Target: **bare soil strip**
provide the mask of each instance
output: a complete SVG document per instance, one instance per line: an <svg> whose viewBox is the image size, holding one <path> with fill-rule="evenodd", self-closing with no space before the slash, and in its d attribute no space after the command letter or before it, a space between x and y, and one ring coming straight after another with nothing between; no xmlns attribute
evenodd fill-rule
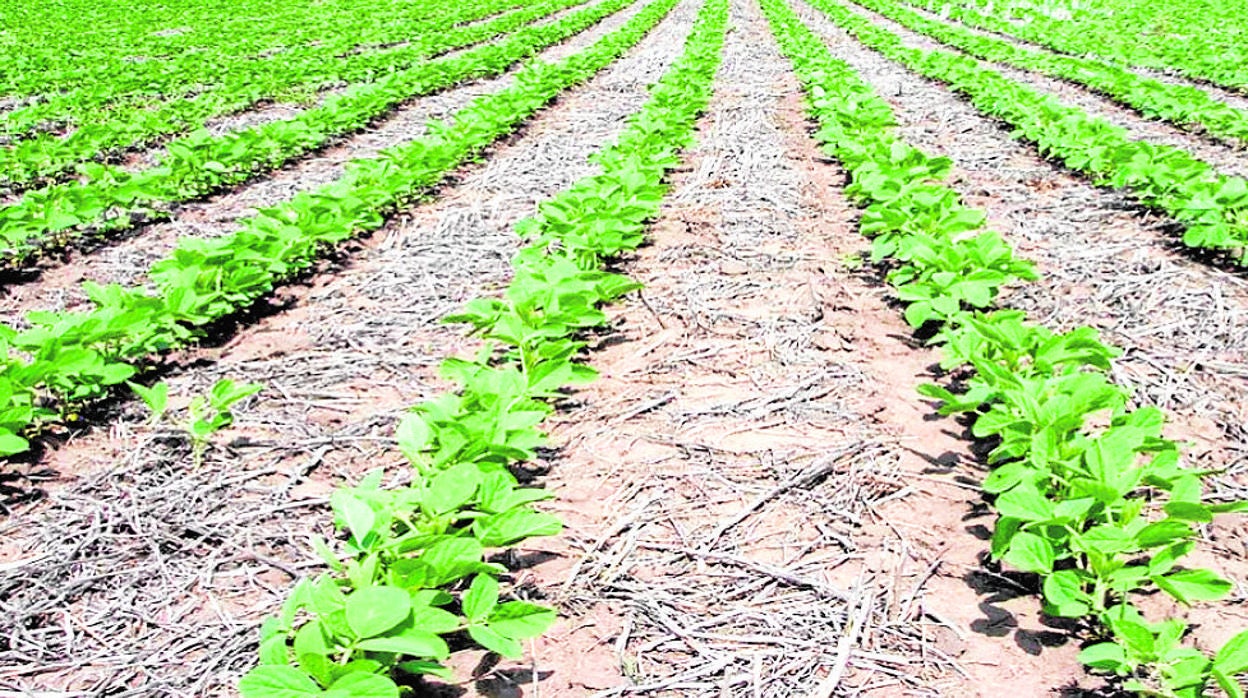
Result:
<svg viewBox="0 0 1248 698"><path fill-rule="evenodd" d="M233 233L239 220L253 214L259 209L288 200L299 192L313 190L342 176L350 160L376 157L382 150L424 135L429 120L446 118L481 96L503 90L512 84L518 67L494 79L465 82L455 88L419 98L388 114L367 131L347 137L335 145L304 158L275 173L206 200L181 206L173 219L141 228L135 235L90 252L72 254L69 262L47 270L35 281L2 289L8 295L0 299L0 323L22 324L22 315L31 310L63 310L85 307L89 302L79 285L86 279L102 283L143 284L148 267L170 253L182 237L210 238ZM537 60L557 61L587 47L624 24L645 5L639 1L583 32L538 54Z"/></svg>
<svg viewBox="0 0 1248 698"><path fill-rule="evenodd" d="M239 420L197 470L174 427L145 427L141 407L132 404L111 425L63 446L46 464L50 498L13 514L0 531L0 690L61 690L120 696L231 696L237 675L254 663L258 621L283 602L296 576L318 571L307 541L310 535L331 533L326 497L331 487L382 466L397 480L409 472L392 443L392 427L401 409L443 387L436 377L436 364L448 351L475 349L459 328L440 325L437 318L506 279L508 258L519 242L510 229L540 202L596 169L585 158L617 134L679 52L701 3L680 6L629 54L539 116L522 136L494 149L485 165L470 167L430 205L416 207L375 234L346 265L287 296L297 307L269 317L225 346L192 353L186 370L168 379L181 406L221 377L265 383L266 391L239 411ZM490 686L510 674L486 667L479 681ZM571 681L563 671L553 681Z"/></svg>
<svg viewBox="0 0 1248 698"><path fill-rule="evenodd" d="M902 137L929 153L951 157L956 164L952 185L969 204L986 210L993 228L1002 232L1023 257L1035 260L1043 279L1014 289L1003 298L1003 304L1024 309L1036 321L1060 330L1086 324L1099 328L1108 341L1126 350L1117 363L1119 383L1136 388L1137 403L1158 405L1171 415L1170 436L1193 444L1187 455L1191 465L1225 471L1212 483L1218 498L1241 499L1248 495L1248 341L1248 280L1189 258L1168 236L1166 220L1134 213L1124 196L1094 187L1044 161L942 87L911 74L863 47L804 4L801 14L842 59L854 66L890 103L900 119ZM1242 542L1247 526L1241 517L1225 517L1208 529L1199 564L1216 568L1237 583L1229 600L1188 613L1208 647L1219 646L1248 621L1243 605L1248 599L1248 562Z"/></svg>
<svg viewBox="0 0 1248 698"><path fill-rule="evenodd" d="M1008 78L1043 93L1050 94L1065 105L1078 108L1090 115L1126 129L1130 138L1176 147L1186 150L1224 174L1240 176L1248 176L1248 160L1243 151L1159 120L1149 120L1132 110L1079 85L1006 65L978 60L968 56L981 65L996 71ZM895 22L862 7L847 3L852 10L900 37L906 46L923 50L942 50L953 53L963 53L957 49L905 28Z"/></svg>

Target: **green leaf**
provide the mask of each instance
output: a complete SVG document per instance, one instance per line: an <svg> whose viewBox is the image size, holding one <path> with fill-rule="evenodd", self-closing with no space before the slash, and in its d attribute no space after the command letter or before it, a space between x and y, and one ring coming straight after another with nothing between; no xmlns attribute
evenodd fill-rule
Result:
<svg viewBox="0 0 1248 698"><path fill-rule="evenodd" d="M1109 588L1115 590L1124 595L1138 589L1142 588L1149 577L1150 573L1148 567L1141 565L1125 565L1112 571L1104 578L1108 583Z"/></svg>
<svg viewBox="0 0 1248 698"><path fill-rule="evenodd" d="M1126 662L1126 652L1124 648L1113 642L1104 642L1091 645L1081 651L1078 656L1079 661L1086 666L1100 670L1123 674L1130 670Z"/></svg>
<svg viewBox="0 0 1248 698"><path fill-rule="evenodd" d="M287 643L287 638L283 635L277 635L263 639L259 648L260 664L281 665L288 664L290 660Z"/></svg>
<svg viewBox="0 0 1248 698"><path fill-rule="evenodd" d="M346 597L338 586L329 575L320 575L308 588L308 603L312 610L319 616L323 617L341 611L345 606Z"/></svg>
<svg viewBox="0 0 1248 698"><path fill-rule="evenodd" d="M469 635L481 646L508 658L520 658L523 654L522 646L519 641L502 635L486 626L480 625L473 625L468 628Z"/></svg>
<svg viewBox="0 0 1248 698"><path fill-rule="evenodd" d="M340 489L334 491L331 497L331 507L343 520L355 541L363 545L366 538L376 524L376 513L368 503L362 500L351 491Z"/></svg>
<svg viewBox="0 0 1248 698"><path fill-rule="evenodd" d="M1189 524L1183 521L1171 519L1166 519L1147 525L1136 534L1136 539L1141 547L1148 548L1163 546L1179 540L1183 540L1193 537L1195 533Z"/></svg>
<svg viewBox="0 0 1248 698"><path fill-rule="evenodd" d="M1210 570L1202 569L1173 571L1163 576L1152 576L1153 581L1162 589L1181 602L1189 605L1194 601L1210 601L1220 599L1232 590L1233 585Z"/></svg>
<svg viewBox="0 0 1248 698"><path fill-rule="evenodd" d="M318 535L313 535L310 541L313 549L330 568L336 571L340 571L344 568L342 562L328 545L325 540Z"/></svg>
<svg viewBox="0 0 1248 698"><path fill-rule="evenodd" d="M1173 518L1187 521L1200 522L1211 522L1213 519L1213 513L1208 507L1198 503L1192 502L1173 501L1166 504L1164 507L1165 512Z"/></svg>
<svg viewBox="0 0 1248 698"><path fill-rule="evenodd" d="M305 624L296 632L293 647L296 656L308 654L327 655L331 651L326 641L322 624L317 620L312 620Z"/></svg>
<svg viewBox="0 0 1248 698"><path fill-rule="evenodd" d="M443 639L432 633L413 629L409 629L398 635L375 637L361 641L357 646L361 649L370 651L391 652L411 657L441 659L449 656L449 649Z"/></svg>
<svg viewBox="0 0 1248 698"><path fill-rule="evenodd" d="M436 662L420 660L403 661L398 665L400 669L410 674L419 675L431 675L442 679L446 681L451 681L454 676L453 672L448 668Z"/></svg>
<svg viewBox="0 0 1248 698"><path fill-rule="evenodd" d="M1218 652L1213 663L1214 669L1218 670L1229 676L1248 672L1248 629L1232 637Z"/></svg>
<svg viewBox="0 0 1248 698"><path fill-rule="evenodd" d="M432 432L423 418L416 414L408 414L403 417L396 430L396 436L400 449L410 461L417 462L424 451L429 446L432 436Z"/></svg>
<svg viewBox="0 0 1248 698"><path fill-rule="evenodd" d="M5 457L28 451L30 447L28 440L6 429L0 428L0 457Z"/></svg>
<svg viewBox="0 0 1248 698"><path fill-rule="evenodd" d="M522 601L514 601L498 605L490 614L486 622L490 628L501 634L511 638L522 639L541 635L556 619L558 614L552 609Z"/></svg>
<svg viewBox="0 0 1248 698"><path fill-rule="evenodd" d="M1111 627L1115 635L1128 650L1128 652L1142 658L1149 658L1154 653L1154 634L1142 624L1127 620L1116 620L1111 622Z"/></svg>
<svg viewBox="0 0 1248 698"><path fill-rule="evenodd" d="M370 638L381 634L401 623L409 616L411 609L411 598L407 591L396 587L384 586L373 586L360 589L347 596L345 610L347 622L352 631L360 638Z"/></svg>
<svg viewBox="0 0 1248 698"><path fill-rule="evenodd" d="M313 679L290 665L262 665L248 672L239 682L239 692L243 698L306 698L312 696L322 696L323 692Z"/></svg>
<svg viewBox="0 0 1248 698"><path fill-rule="evenodd" d="M1000 493L1010 490L1025 480L1031 480L1038 474L1038 470L1025 461L1014 461L994 468L984 479L981 485L985 492L994 493Z"/></svg>
<svg viewBox="0 0 1248 698"><path fill-rule="evenodd" d="M1209 508L1213 513L1241 513L1248 512L1248 501L1236 501L1234 502L1222 503L1210 505Z"/></svg>
<svg viewBox="0 0 1248 698"><path fill-rule="evenodd" d="M447 536L430 545L420 557L414 560L404 560L394 564L394 569L403 571L401 585L412 589L437 587L477 572L487 571L493 569L486 563L482 562L483 546L474 538L458 538Z"/></svg>
<svg viewBox="0 0 1248 698"><path fill-rule="evenodd" d="M998 519L992 534L991 545L991 553L994 559L1000 559L1004 554L1013 538L1020 530L1023 522L1013 518L1003 517Z"/></svg>
<svg viewBox="0 0 1248 698"><path fill-rule="evenodd" d="M1199 692L1205 688L1210 677L1210 660L1199 651L1193 648L1184 648L1171 652L1163 661L1170 661L1170 682L1172 686L1188 689L1176 691L1176 695L1182 698L1199 698Z"/></svg>
<svg viewBox="0 0 1248 698"><path fill-rule="evenodd" d="M218 381L212 388L210 392L210 403L217 411L226 412L235 404L245 398L260 392L264 386L258 383L237 384L231 379L225 378Z"/></svg>
<svg viewBox="0 0 1248 698"><path fill-rule="evenodd" d="M995 505L1002 516L1018 519L1022 521L1048 521L1054 517L1054 504L1039 492L1033 483L1024 481L1017 486L999 496Z"/></svg>
<svg viewBox="0 0 1248 698"><path fill-rule="evenodd" d="M1095 527L1080 535L1081 539L1087 550L1107 555L1132 550L1136 547L1136 541L1127 531L1110 524L1105 524Z"/></svg>
<svg viewBox="0 0 1248 698"><path fill-rule="evenodd" d="M341 677L333 683L325 694L326 698L398 698L400 693L397 685L387 677L369 673L353 672Z"/></svg>
<svg viewBox="0 0 1248 698"><path fill-rule="evenodd" d="M1011 541L1009 548L1003 557L1004 560L1022 571L1046 574L1052 572L1056 556L1053 548L1049 541L1037 535L1027 532L1019 532Z"/></svg>
<svg viewBox="0 0 1248 698"><path fill-rule="evenodd" d="M1061 570L1045 577L1043 588L1044 599L1050 607L1049 611L1052 615L1071 618L1077 618L1089 613L1091 606L1091 596L1083 589L1083 579L1079 572L1072 570Z"/></svg>
<svg viewBox="0 0 1248 698"><path fill-rule="evenodd" d="M1162 575L1170 571L1180 559L1189 553L1196 544L1192 541L1183 541L1167 546L1154 554L1148 563L1148 570L1150 575Z"/></svg>
<svg viewBox="0 0 1248 698"><path fill-rule="evenodd" d="M499 595L499 585L496 579L489 575L478 574L474 579L468 590L463 595L462 603L464 615L472 622L479 622L488 616L495 608Z"/></svg>
<svg viewBox="0 0 1248 698"><path fill-rule="evenodd" d="M1066 519L1076 521L1082 520L1096 503L1096 499L1088 497L1089 498L1067 499L1058 502L1055 507L1054 512L1055 519Z"/></svg>
<svg viewBox="0 0 1248 698"><path fill-rule="evenodd" d="M323 631L324 625L320 620L313 620L301 627L296 633L292 648L299 667L322 684L328 684L333 676L333 665L327 656L330 650Z"/></svg>
<svg viewBox="0 0 1248 698"><path fill-rule="evenodd" d="M562 529L562 524L557 517L525 508L511 510L477 520L473 525L474 533L484 547L498 547L507 546L530 537L557 535Z"/></svg>
<svg viewBox="0 0 1248 698"><path fill-rule="evenodd" d="M169 385L164 382L157 383L150 388L130 381L125 381L131 390L142 399L152 413L152 420L156 421L164 414L167 408L169 389Z"/></svg>
<svg viewBox="0 0 1248 698"><path fill-rule="evenodd" d="M460 620L455 614L414 601L410 623L412 627L426 632L439 634L453 632L460 627Z"/></svg>
<svg viewBox="0 0 1248 698"><path fill-rule="evenodd" d="M358 658L341 665L335 665L335 680L353 673L376 674L384 674L387 670L387 666L375 659L365 658L362 659ZM332 685L332 681L328 683Z"/></svg>
<svg viewBox="0 0 1248 698"><path fill-rule="evenodd" d="M1216 682L1227 694L1229 698L1245 698L1245 693L1238 681L1234 677L1215 667L1210 673Z"/></svg>
<svg viewBox="0 0 1248 698"><path fill-rule="evenodd" d="M921 327L923 324L936 315L933 311L931 303L923 301L910 304L902 314L908 325L915 328Z"/></svg>
<svg viewBox="0 0 1248 698"><path fill-rule="evenodd" d="M474 463L464 463L442 472L431 479L422 499L423 504L438 515L453 511L463 506L472 498L482 479L480 468Z"/></svg>
<svg viewBox="0 0 1248 698"><path fill-rule="evenodd" d="M216 431L212 422L201 419L193 422L190 430L194 439L205 439Z"/></svg>

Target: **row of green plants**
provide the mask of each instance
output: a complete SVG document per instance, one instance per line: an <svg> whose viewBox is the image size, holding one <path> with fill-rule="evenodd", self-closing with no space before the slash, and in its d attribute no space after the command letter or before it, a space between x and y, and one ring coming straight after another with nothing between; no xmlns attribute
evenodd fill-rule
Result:
<svg viewBox="0 0 1248 698"><path fill-rule="evenodd" d="M985 4L971 0L906 0L912 4L953 18L967 25L1015 37L1068 54L1100 56L1124 65L1178 72L1190 78L1241 91L1248 87L1248 27L1241 6L1216 0L1186 0L1179 4L1162 0L1116 0L1095 3L1067 18L1047 16L1016 3Z"/></svg>
<svg viewBox="0 0 1248 698"><path fill-rule="evenodd" d="M445 8L432 15L407 16L383 4L374 11L389 16L390 22L379 23L377 13L363 13L352 19L332 41L317 41L310 45L290 46L259 56L221 45L211 54L199 50L178 61L127 61L124 56L105 58L93 66L91 80L65 90L42 93L34 104L0 113L0 134L12 138L57 128L93 126L129 118L129 111L163 109L184 102L189 114L204 113L218 104L227 113L249 95L282 102L293 87L351 80L347 67L368 59L389 59L395 53L408 52L409 42L431 32L443 31L455 25L493 15L509 6L512 0L492 0ZM393 50L370 48L391 46Z"/></svg>
<svg viewBox="0 0 1248 698"><path fill-rule="evenodd" d="M120 153L125 149L151 145L171 135L202 128L209 118L250 108L265 100L290 98L282 92L296 85L308 85L310 98L327 82L354 83L371 77L384 79L395 71L405 72L422 67L424 58L490 39L533 20L533 13L527 9L481 24L456 26L462 19L475 17L499 4L499 0L481 0L429 21L419 31L419 37L401 50L357 54L339 61L315 58L302 64L283 56L271 61L253 62L250 70L235 70L224 84L186 98L175 93L152 96L140 95L136 104L108 102L88 107L102 115L101 119L78 118L76 128L68 136L47 132L37 133L0 150L0 183L12 188L26 188L33 183L54 180L75 171L91 176L91 169L77 166ZM56 107L56 101L19 111L42 111L45 106Z"/></svg>
<svg viewBox="0 0 1248 698"><path fill-rule="evenodd" d="M1245 247L1248 241L1248 179L1219 174L1213 167L1182 149L1129 138L1125 130L1005 77L967 56L938 50L927 51L906 47L900 38L836 1L815 0L814 4L825 12L829 18L871 49L925 77L947 84L953 91L966 97L979 111L1014 127L1013 136L1035 144L1041 154L1091 178L1097 185L1123 189L1144 205L1157 209L1179 222L1184 227L1182 242L1189 247L1216 251L1245 265Z"/></svg>
<svg viewBox="0 0 1248 698"><path fill-rule="evenodd" d="M1144 696L1200 697L1214 682L1235 697L1244 695L1235 677L1248 671L1248 632L1241 633L1210 657L1182 642L1188 628L1177 617L1149 621L1137 608L1136 601L1159 590L1183 604L1222 598L1233 585L1213 572L1182 565L1199 536L1199 527L1221 512L1247 510L1243 502L1220 504L1205 499L1201 480L1210 473L1183 466L1178 444L1161 436L1165 415L1154 407L1131 407L1129 391L1110 382L1112 360L1120 351L1102 342L1093 328L1081 327L1061 334L1027 321L1022 312L996 307L1003 286L1037 278L1032 263L1019 258L999 234L985 229L985 212L967 207L945 183L953 166L950 159L926 155L896 137L894 112L846 63L837 59L782 0L761 0L770 23L806 91L816 139L849 172L848 195L863 208L859 225L912 327L940 348L948 386L925 385L920 392L941 402L941 413L969 416L973 435L992 447L982 488L997 516L991 541L991 556L1020 571L1038 575L1046 615L1087 621L1080 660L1092 670L1120 677L1123 688Z"/></svg>
<svg viewBox="0 0 1248 698"><path fill-rule="evenodd" d="M277 168L365 126L406 101L442 90L467 80L495 76L537 52L582 31L635 0L606 0L552 22L523 27L503 40L451 56L436 59L372 83L362 84L292 118L215 136L203 130L167 144L165 154L154 167L133 173L97 163L81 167L82 179L31 191L10 206L0 207L0 260L13 267L86 236L98 236L169 216L170 204L201 198ZM580 3L584 0L541 0L528 8L491 23L491 31L509 32L527 23ZM463 38L451 30L430 41L459 42Z"/></svg>
<svg viewBox="0 0 1248 698"><path fill-rule="evenodd" d="M513 86L479 98L444 122L431 121L424 136L384 151L376 158L353 161L342 178L245 219L235 233L213 238L183 238L168 257L154 264L146 275L154 289L87 283L83 288L95 308L77 312L28 312L24 330L0 326L0 456L28 451L28 436L45 424L62 421L81 402L104 397L113 387L134 376L161 352L191 343L211 325L254 305L279 285L304 273L333 246L383 225L386 215L426 195L452 169L481 156L486 147L513 130L565 90L589 78L630 48L670 11L678 0L655 0L618 28L580 52L554 64L533 60L517 73Z"/></svg>
<svg viewBox="0 0 1248 698"><path fill-rule="evenodd" d="M358 47L408 40L433 17L457 12L459 3L443 0L423 2L340 0L331 4L314 0L288 0L279 4L250 0L237 0L228 5L202 0L170 0L159 5L124 5L76 0L34 0L8 6L0 19L0 40L6 60L0 64L0 95L49 97L64 93L92 94L98 89L117 89L162 94L162 85L211 84L235 69L279 55L302 55L306 51L322 49L326 58L344 54ZM499 6L515 7L519 1Z"/></svg>
<svg viewBox="0 0 1248 698"><path fill-rule="evenodd" d="M409 484L383 489L381 472L373 473L356 486L339 488L330 499L337 526L345 538L341 557L322 541L316 545L331 571L299 582L280 615L263 624L259 666L241 679L242 698L298 698L304 696L395 698L412 687L408 674L453 678L443 663L454 648L481 647L509 658L522 656L522 640L541 634L556 618L555 610L523 600L502 600L504 569L491 553L532 537L557 534L562 527L557 517L537 511L531 504L548 496L544 490L520 487L511 469L535 457L535 448L546 441L540 426L568 387L594 379L595 371L578 360L586 350L588 333L607 324L601 306L638 287L631 279L605 270L607 261L642 244L647 222L656 216L665 193L664 174L679 163L678 151L692 141L695 121L708 103L727 24L727 0L706 0L681 55L651 91L650 99L631 120L619 139L592 158L602 169L539 207L539 214L516 227L528 244L512 258L513 278L501 295L477 298L444 321L467 324L486 344L474 360L451 358L442 362L442 375L458 387L413 408L397 428L398 445L413 467Z"/></svg>
<svg viewBox="0 0 1248 698"><path fill-rule="evenodd" d="M464 42L488 39L492 33L477 25L501 18L499 12L515 0L479 0L421 19L398 23L381 35L345 35L338 41L289 48L263 57L242 55L218 65L211 57L197 57L212 64L211 75L192 61L183 71L167 70L156 76L146 76L123 61L117 64L115 74L79 88L52 95L45 95L32 105L0 114L0 128L11 142L39 136L41 132L68 128L88 128L107 136L107 127L116 130L113 147L102 141L99 151L107 153L125 145L143 144L218 116L239 112L269 102L300 104L312 102L325 88L373 79L410 67L445 45L452 48L457 44L441 40L440 33L455 30ZM402 36L400 43L382 40Z"/></svg>
<svg viewBox="0 0 1248 698"><path fill-rule="evenodd" d="M338 40L285 49L266 56L238 55L222 57L193 54L193 60L181 61L178 71L155 60L135 64L119 59L112 61L112 71L96 80L74 89L42 95L32 104L0 113L0 133L11 141L53 130L100 126L134 119L133 111L156 111L163 121L147 116L147 122L177 125L179 121L197 121L246 109L263 101L292 102L309 101L319 87L356 81L362 77L400 68L424 57L421 37L493 14L513 0L491 0L462 6L439 15L379 27L371 34L349 34L349 26ZM139 138L161 136L160 132L148 132Z"/></svg>
<svg viewBox="0 0 1248 698"><path fill-rule="evenodd" d="M897 22L908 28L982 59L1016 66L1086 86L1140 112L1144 117L1164 119L1178 125L1199 130L1235 145L1248 144L1248 114L1213 97L1206 91L1189 85L1165 83L1103 61L1024 48L1011 42L974 32L962 27L931 19L911 9L897 0L853 0L858 4Z"/></svg>

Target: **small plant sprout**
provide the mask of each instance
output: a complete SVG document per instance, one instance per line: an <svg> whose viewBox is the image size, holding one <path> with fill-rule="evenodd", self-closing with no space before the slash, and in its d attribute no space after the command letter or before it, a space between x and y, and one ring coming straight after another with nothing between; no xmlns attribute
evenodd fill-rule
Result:
<svg viewBox="0 0 1248 698"><path fill-rule="evenodd" d="M168 406L169 387L167 383L160 382L148 387L127 380L127 384L135 394L139 396L151 412L151 416L148 423L152 425L159 423L166 411Z"/></svg>
<svg viewBox="0 0 1248 698"><path fill-rule="evenodd" d="M188 408L188 420L186 429L191 441L196 468L202 464L202 459L211 435L233 423L234 417L231 408L240 401L263 390L263 384L256 383L236 384L232 379L221 379L213 387L207 396L195 396Z"/></svg>

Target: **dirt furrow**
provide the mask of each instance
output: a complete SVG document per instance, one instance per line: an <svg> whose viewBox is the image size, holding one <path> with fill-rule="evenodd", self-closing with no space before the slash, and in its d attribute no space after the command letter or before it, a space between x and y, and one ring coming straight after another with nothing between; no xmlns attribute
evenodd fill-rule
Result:
<svg viewBox="0 0 1248 698"><path fill-rule="evenodd" d="M899 133L909 142L931 154L949 156L956 164L952 185L969 204L987 211L992 228L1000 231L1022 256L1036 262L1042 279L1011 290L1002 303L1027 310L1031 318L1061 331L1085 324L1099 328L1107 341L1126 350L1117 363L1117 380L1135 389L1137 403L1159 405L1171 415L1170 436L1193 443L1187 458L1192 465L1225 471L1211 481L1217 498L1243 499L1248 483L1248 362L1248 280L1189 258L1168 234L1166 220L1137 214L1122 195L1096 188L1052 166L940 86L913 75L858 44L809 7L801 5L803 16L828 42L835 54L855 67L893 107L901 123ZM1238 584L1230 602L1193 612L1193 620L1216 616L1204 629L1208 642L1217 643L1248 624L1243 608L1248 567L1241 541L1246 527L1241 517L1226 517L1207 531L1209 557L1199 561L1221 570Z"/></svg>
<svg viewBox="0 0 1248 698"><path fill-rule="evenodd" d="M63 310L81 308L89 303L79 284L87 280L104 283L143 284L150 264L169 255L181 237L209 238L228 234L237 229L237 222L263 208L289 200L299 192L310 191L342 177L350 160L376 157L382 150L422 136L430 120L447 118L481 96L505 89L514 82L515 69L493 79L466 82L450 90L422 97L392 112L367 131L356 134L270 175L204 201L181 206L173 219L142 228L138 234L87 254L75 254L67 263L45 271L37 281L5 287L6 297L0 299L0 322L19 325L23 314L31 310ZM585 31L538 54L537 59L554 62L583 49L625 23L645 5L640 1Z"/></svg>
<svg viewBox="0 0 1248 698"><path fill-rule="evenodd" d="M149 428L140 405L130 403L110 425L65 444L43 464L48 500L13 513L0 531L0 554L0 690L75 690L121 696L228 696L238 674L254 662L257 622L285 599L295 576L316 571L308 536L329 533L330 515L324 501L332 487L380 466L397 480L407 473L390 434L403 408L446 387L436 376L436 365L447 353L475 350L460 328L438 324L438 317L507 279L507 260L518 244L511 227L543 200L595 170L586 157L617 134L648 97L647 89L678 55L700 3L684 2L627 56L541 114L521 136L493 149L484 165L469 167L432 203L414 208L376 233L345 265L284 297L293 306L267 318L223 346L187 355L185 369L168 377L177 408L221 378L264 383L262 395L239 410L238 422L209 453L204 467L194 468L176 424ZM507 681L509 667L484 668L477 680L484 686ZM566 672L555 672L550 683L571 681Z"/></svg>
<svg viewBox="0 0 1248 698"><path fill-rule="evenodd" d="M1002 64L976 60L979 64L1000 73L1004 76L1039 92L1051 95L1065 105L1078 108L1091 116L1102 119L1126 130L1131 138L1184 149L1206 162L1225 175L1248 176L1248 155L1244 151L1184 130L1165 121L1147 119L1130 109L1079 85ZM898 35L906 46L927 51L938 50L960 53L957 49L943 45L933 39L909 30L877 13L847 2L850 8L880 26Z"/></svg>

